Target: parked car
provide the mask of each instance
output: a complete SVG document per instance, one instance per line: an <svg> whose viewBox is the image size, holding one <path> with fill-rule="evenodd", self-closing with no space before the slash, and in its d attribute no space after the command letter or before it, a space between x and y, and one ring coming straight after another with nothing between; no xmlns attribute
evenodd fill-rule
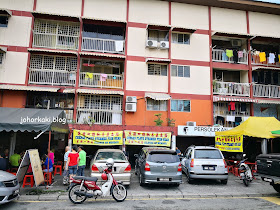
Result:
<svg viewBox="0 0 280 210"><path fill-rule="evenodd" d="M222 184L227 184L228 178L228 174L227 165L222 154L220 150L216 148L208 146L191 146L187 148L184 154L184 158L181 160L182 168L183 172L186 174L188 183L192 183L193 179L216 179L221 180Z"/></svg>
<svg viewBox="0 0 280 210"><path fill-rule="evenodd" d="M263 181L269 182L276 191L280 193L280 154L278 153L272 153L268 154L264 154L258 155L256 159L257 161L257 172Z"/></svg>
<svg viewBox="0 0 280 210"><path fill-rule="evenodd" d="M0 170L0 204L3 204L11 201L15 199L19 196L19 190L20 186L19 184L16 176L7 172Z"/></svg>
<svg viewBox="0 0 280 210"><path fill-rule="evenodd" d="M179 186L182 181L182 170L179 158L176 152L167 148L149 147L143 147L139 154L134 155L137 157L135 165L135 172L139 177L140 186L143 186L145 184L157 183L162 184L175 184Z"/></svg>
<svg viewBox="0 0 280 210"><path fill-rule="evenodd" d="M106 161L110 158L111 158L115 161L112 173L114 177L114 179L120 182L125 185L129 185L130 184L131 174L131 166L128 161L126 157L122 151L118 149L99 149L96 153L90 164L91 168L91 177L97 177L100 184L101 180L101 175L103 171L107 166L106 165Z"/></svg>

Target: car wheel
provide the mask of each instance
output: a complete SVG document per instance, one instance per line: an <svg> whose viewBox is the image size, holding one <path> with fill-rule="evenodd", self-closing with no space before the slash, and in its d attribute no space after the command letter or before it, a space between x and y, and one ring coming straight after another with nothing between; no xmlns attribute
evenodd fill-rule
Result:
<svg viewBox="0 0 280 210"><path fill-rule="evenodd" d="M280 193L280 185L278 184L274 184L272 185L275 190L279 193Z"/></svg>
<svg viewBox="0 0 280 210"><path fill-rule="evenodd" d="M191 179L189 174L190 173L186 172L187 181L190 185L191 184L193 183L193 179Z"/></svg>
<svg viewBox="0 0 280 210"><path fill-rule="evenodd" d="M139 180L140 186L144 186L143 178L142 177L141 173L139 173Z"/></svg>
<svg viewBox="0 0 280 210"><path fill-rule="evenodd" d="M226 178L225 180L221 180L221 183L225 185L227 184L228 180Z"/></svg>

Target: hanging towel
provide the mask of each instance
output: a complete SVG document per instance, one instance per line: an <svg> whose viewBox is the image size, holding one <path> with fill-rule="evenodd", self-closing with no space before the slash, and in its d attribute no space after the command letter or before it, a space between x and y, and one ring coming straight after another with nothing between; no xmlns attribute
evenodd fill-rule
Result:
<svg viewBox="0 0 280 210"><path fill-rule="evenodd" d="M69 80L76 80L76 75L71 73L69 77Z"/></svg>
<svg viewBox="0 0 280 210"><path fill-rule="evenodd" d="M93 73L91 73L87 72L86 75L86 77L84 78L89 79L93 79Z"/></svg>
<svg viewBox="0 0 280 210"><path fill-rule="evenodd" d="M226 54L228 58L234 57L233 56L233 50L226 50Z"/></svg>
<svg viewBox="0 0 280 210"><path fill-rule="evenodd" d="M100 77L100 81L106 81L107 77L107 74L101 74Z"/></svg>
<svg viewBox="0 0 280 210"><path fill-rule="evenodd" d="M259 54L260 62L265 62L266 60L266 53L264 52L260 52Z"/></svg>
<svg viewBox="0 0 280 210"><path fill-rule="evenodd" d="M274 63L275 61L275 54L273 53L269 53L268 63Z"/></svg>
<svg viewBox="0 0 280 210"><path fill-rule="evenodd" d="M124 51L123 50L123 48L124 42L122 41L115 41L115 51L120 52Z"/></svg>
<svg viewBox="0 0 280 210"><path fill-rule="evenodd" d="M222 60L224 61L228 61L228 58L225 51L223 51L222 56Z"/></svg>
<svg viewBox="0 0 280 210"><path fill-rule="evenodd" d="M238 51L238 58L243 58L243 51Z"/></svg>
<svg viewBox="0 0 280 210"><path fill-rule="evenodd" d="M235 111L235 102L230 102L229 105L229 110L231 111Z"/></svg>
<svg viewBox="0 0 280 210"><path fill-rule="evenodd" d="M226 116L226 121L231 122L235 122L235 116Z"/></svg>

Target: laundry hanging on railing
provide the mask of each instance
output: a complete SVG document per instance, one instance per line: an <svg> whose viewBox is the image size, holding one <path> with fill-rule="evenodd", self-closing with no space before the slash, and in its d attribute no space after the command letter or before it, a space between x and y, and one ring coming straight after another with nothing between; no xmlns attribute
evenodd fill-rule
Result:
<svg viewBox="0 0 280 210"><path fill-rule="evenodd" d="M87 72L85 78L86 80L91 79L93 79L93 73L91 73Z"/></svg>
<svg viewBox="0 0 280 210"><path fill-rule="evenodd" d="M101 74L100 77L100 81L106 81L107 79L107 74Z"/></svg>
<svg viewBox="0 0 280 210"><path fill-rule="evenodd" d="M233 50L228 50L227 48L226 52L226 56L229 58L233 57Z"/></svg>

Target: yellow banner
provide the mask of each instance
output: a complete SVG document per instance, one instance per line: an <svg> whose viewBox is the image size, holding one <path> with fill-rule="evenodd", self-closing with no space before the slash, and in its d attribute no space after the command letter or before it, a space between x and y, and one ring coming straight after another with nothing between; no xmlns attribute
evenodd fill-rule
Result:
<svg viewBox="0 0 280 210"><path fill-rule="evenodd" d="M171 133L169 132L151 132L133 131L125 131L125 135L126 139L125 144L128 145L138 145L157 146L164 146L169 147L171 142Z"/></svg>
<svg viewBox="0 0 280 210"><path fill-rule="evenodd" d="M243 135L239 135L235 136L215 136L215 147L221 150L221 151L234 152L243 152Z"/></svg>
<svg viewBox="0 0 280 210"><path fill-rule="evenodd" d="M93 145L106 146L118 145L122 145L123 143L123 132L121 131L95 131L77 130L73 130L73 144Z"/></svg>

